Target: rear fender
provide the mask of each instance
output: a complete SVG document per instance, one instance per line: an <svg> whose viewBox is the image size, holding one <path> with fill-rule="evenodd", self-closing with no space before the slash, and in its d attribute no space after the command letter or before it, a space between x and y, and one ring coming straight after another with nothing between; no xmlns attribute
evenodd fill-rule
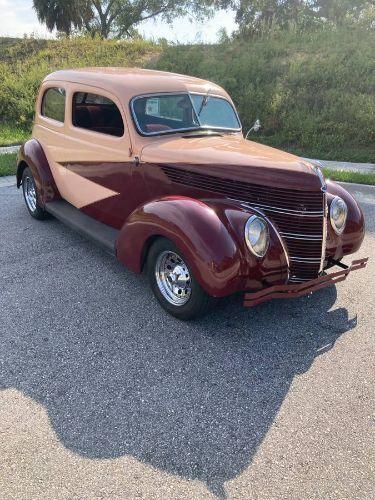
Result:
<svg viewBox="0 0 375 500"><path fill-rule="evenodd" d="M23 171L28 167L29 167L33 175L37 190L38 203L42 208L48 202L54 201L62 198L61 197L53 178L49 164L42 147L36 139L31 139L22 146L18 154L17 161L17 187L21 187Z"/></svg>

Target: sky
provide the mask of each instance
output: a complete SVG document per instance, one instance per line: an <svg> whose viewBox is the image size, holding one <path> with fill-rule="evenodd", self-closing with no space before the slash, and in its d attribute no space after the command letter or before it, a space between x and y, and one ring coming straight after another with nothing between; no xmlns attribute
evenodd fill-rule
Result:
<svg viewBox="0 0 375 500"><path fill-rule="evenodd" d="M230 33L235 29L234 14L229 11L219 11L214 18L207 20L203 23L192 22L185 18L177 19L171 26L159 20L154 20L148 21L139 26L138 28L142 35L148 38L165 38L171 41L183 43L196 42L203 42L208 43L216 41L219 29L224 27ZM6 36L21 37L25 34L33 34L39 37L46 37L50 38L54 35L49 33L45 27L39 23L32 6L32 0L0 0L0 36Z"/></svg>

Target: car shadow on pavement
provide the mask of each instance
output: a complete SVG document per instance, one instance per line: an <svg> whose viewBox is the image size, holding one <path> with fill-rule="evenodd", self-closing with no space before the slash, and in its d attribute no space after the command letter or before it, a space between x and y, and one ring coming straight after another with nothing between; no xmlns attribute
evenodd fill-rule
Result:
<svg viewBox="0 0 375 500"><path fill-rule="evenodd" d="M334 307L337 290L333 287L308 297L287 301L271 302L250 310L244 310L236 297L224 302L206 318L192 323L183 323L171 318L156 305L143 278L134 277L99 251L83 243L82 259L64 262L65 278L60 282L51 280L51 275L61 276L62 269L53 269L47 278L41 273L37 287L33 275L28 283L24 278L19 303L3 319L4 334L0 368L0 389L15 387L44 405L48 412L53 429L66 447L82 456L94 459L111 459L127 454L160 469L186 478L203 480L210 490L220 498L225 498L224 483L238 475L247 467L274 420L295 376L308 370L316 358L330 350L338 338L356 325L356 317L349 319L347 309ZM30 302L29 314L23 314L21 303ZM20 283L9 282L6 286L20 288ZM69 266L77 272L68 274Z"/></svg>

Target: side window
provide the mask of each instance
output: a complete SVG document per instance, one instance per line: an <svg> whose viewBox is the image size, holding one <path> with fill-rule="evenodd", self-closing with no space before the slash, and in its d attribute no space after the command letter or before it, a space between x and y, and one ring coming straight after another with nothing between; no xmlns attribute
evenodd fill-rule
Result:
<svg viewBox="0 0 375 500"><path fill-rule="evenodd" d="M76 92L73 97L73 107L72 112L73 126L109 135L120 137L124 135L124 123L120 111L114 102L106 97L95 94L82 92Z"/></svg>
<svg viewBox="0 0 375 500"><path fill-rule="evenodd" d="M65 118L65 106L66 94L64 88L50 88L45 91L43 96L41 108L41 114L46 117L50 118L63 123Z"/></svg>

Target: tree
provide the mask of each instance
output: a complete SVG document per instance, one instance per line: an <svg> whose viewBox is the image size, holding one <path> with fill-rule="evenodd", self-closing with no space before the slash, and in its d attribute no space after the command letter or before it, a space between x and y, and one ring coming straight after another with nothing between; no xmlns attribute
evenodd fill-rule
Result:
<svg viewBox="0 0 375 500"><path fill-rule="evenodd" d="M175 17L193 13L201 17L210 14L215 0L34 0L34 8L40 21L45 24L50 31L55 29L69 35L73 29L85 30L92 35L98 35L103 38L113 37L117 38L130 37L134 34L136 26L148 19L160 17L167 22L171 22Z"/></svg>
<svg viewBox="0 0 375 500"><path fill-rule="evenodd" d="M283 29L287 27L292 23L297 25L304 24L307 18L315 15L313 8L314 0L223 0L220 4L221 7L234 9L236 15L236 19L241 31L247 31L254 33L264 31L276 26Z"/></svg>
<svg viewBox="0 0 375 500"><path fill-rule="evenodd" d="M45 24L50 31L56 29L67 34L70 34L73 28L82 29L86 21L92 17L93 13L90 4L87 0L34 0L33 2L34 8L40 21Z"/></svg>
<svg viewBox="0 0 375 500"><path fill-rule="evenodd" d="M369 7L374 5L374 0L315 0L315 7L320 17L325 19L337 25L341 24L347 19L354 21L360 20L362 13L366 11Z"/></svg>
<svg viewBox="0 0 375 500"><path fill-rule="evenodd" d="M216 5L222 8L230 8L234 10L236 14L236 20L240 29L240 33L245 33L254 34L263 32L275 27L283 29L293 25L301 29L321 23L329 23L333 25L340 25L346 20L350 20L356 22L362 20L364 12L370 18L371 14L369 7L374 5L375 0L217 0Z"/></svg>

